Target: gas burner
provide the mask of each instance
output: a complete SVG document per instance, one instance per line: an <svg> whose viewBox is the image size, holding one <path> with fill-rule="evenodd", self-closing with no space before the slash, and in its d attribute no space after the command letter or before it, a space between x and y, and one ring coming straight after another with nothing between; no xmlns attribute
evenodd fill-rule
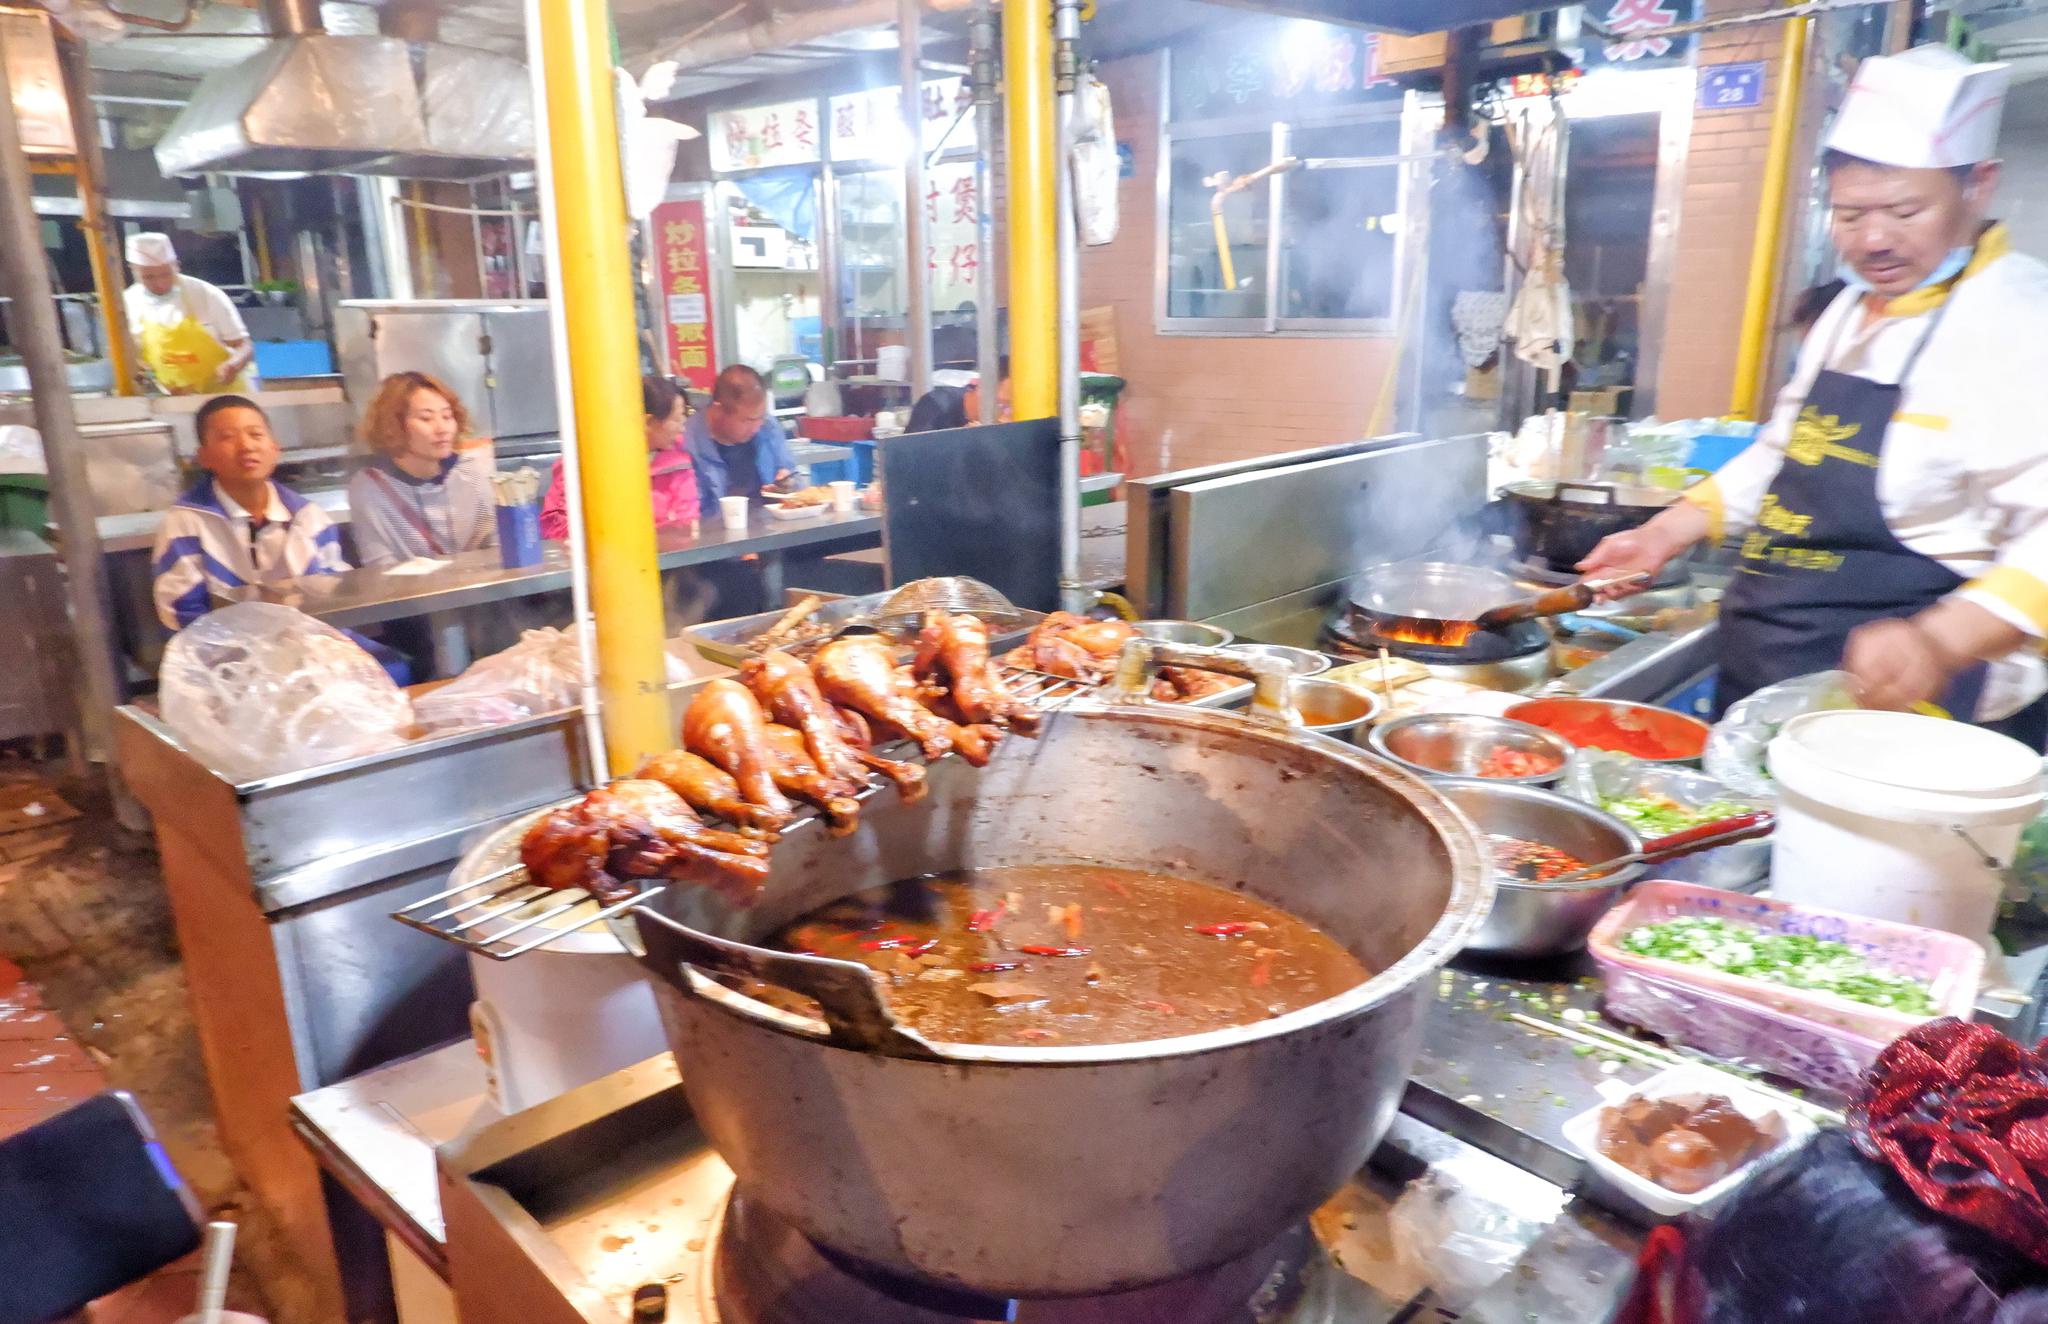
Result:
<svg viewBox="0 0 2048 1324"><path fill-rule="evenodd" d="M938 1291L897 1280L886 1280L822 1251L784 1220L735 1190L711 1228L711 1269L702 1306L704 1320L717 1324L960 1324L964 1321L996 1320L1032 1324L1333 1324L1342 1273L1305 1222L1268 1248L1218 1269L1165 1284L1108 1297L1014 1301Z"/></svg>
<svg viewBox="0 0 2048 1324"><path fill-rule="evenodd" d="M1452 645L1405 639L1380 632L1346 609L1341 609L1327 622L1327 634L1350 655L1375 658L1383 648L1388 654L1434 666L1486 665L1539 653L1549 645L1549 634L1542 624L1535 621L1518 622L1502 630L1484 630L1471 634L1462 644Z"/></svg>
<svg viewBox="0 0 2048 1324"><path fill-rule="evenodd" d="M1543 586L1563 586L1578 583L1585 575L1571 567L1561 567L1546 558L1532 557L1509 559L1503 567L1504 572L1521 582ZM1691 576L1687 558L1676 558L1664 566L1651 582L1638 591L1647 592L1669 588L1686 582Z"/></svg>

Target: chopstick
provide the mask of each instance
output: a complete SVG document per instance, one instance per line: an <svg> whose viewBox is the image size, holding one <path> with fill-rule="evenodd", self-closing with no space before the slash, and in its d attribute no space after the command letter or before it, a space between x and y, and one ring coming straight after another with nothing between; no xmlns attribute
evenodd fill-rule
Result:
<svg viewBox="0 0 2048 1324"><path fill-rule="evenodd" d="M1838 1123L1843 1119L1841 1114L1731 1070L1717 1062L1686 1055L1640 1041L1596 1025L1568 1026L1517 1012L1510 1014L1510 1020L1536 1030L1634 1060L1639 1064L1660 1067L1695 1067L1719 1072L1739 1081L1745 1089L1764 1095L1815 1120Z"/></svg>
<svg viewBox="0 0 2048 1324"><path fill-rule="evenodd" d="M822 604L822 598L815 595L807 595L792 606L766 631L756 640L756 644L772 644L817 610Z"/></svg>

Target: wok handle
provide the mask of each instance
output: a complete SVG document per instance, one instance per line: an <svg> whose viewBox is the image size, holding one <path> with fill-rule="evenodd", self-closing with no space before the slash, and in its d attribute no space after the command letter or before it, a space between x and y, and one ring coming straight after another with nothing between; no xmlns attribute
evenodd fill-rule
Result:
<svg viewBox="0 0 2048 1324"><path fill-rule="evenodd" d="M1232 675L1253 681L1256 687L1248 715L1278 725L1296 727L1303 725L1291 698L1291 673L1279 665L1226 650L1165 642L1138 637L1124 643L1109 697L1112 702L1149 702L1150 689L1161 666L1178 666Z"/></svg>
<svg viewBox="0 0 2048 1324"><path fill-rule="evenodd" d="M1659 863L1768 835L1775 827L1774 815L1765 811L1757 811L1700 825L1646 842L1640 852L1643 863Z"/></svg>
<svg viewBox="0 0 2048 1324"><path fill-rule="evenodd" d="M638 958L659 979L689 996L696 996L684 972L684 966L741 979L757 980L810 998L818 1004L829 1031L827 1042L836 1047L891 1057L937 1060L942 1057L927 1041L897 1025L867 968L855 962L777 952L713 937L643 906L633 911L645 952Z"/></svg>

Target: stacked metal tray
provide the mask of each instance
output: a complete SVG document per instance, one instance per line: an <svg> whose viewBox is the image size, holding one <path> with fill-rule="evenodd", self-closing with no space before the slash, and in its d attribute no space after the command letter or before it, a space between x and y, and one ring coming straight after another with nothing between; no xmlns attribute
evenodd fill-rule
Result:
<svg viewBox="0 0 2048 1324"><path fill-rule="evenodd" d="M783 618L785 610L776 610L753 615L703 623L683 630L682 638L693 644L704 657L719 664L735 667L760 653L757 641ZM805 619L806 632L793 640L784 640L780 646L801 656L841 626L874 611L891 595L886 592L858 596L827 599ZM1014 647L1045 615L1016 607L997 612L981 613L990 632L992 652ZM915 622L879 621L878 628L895 630L906 644L917 629Z"/></svg>

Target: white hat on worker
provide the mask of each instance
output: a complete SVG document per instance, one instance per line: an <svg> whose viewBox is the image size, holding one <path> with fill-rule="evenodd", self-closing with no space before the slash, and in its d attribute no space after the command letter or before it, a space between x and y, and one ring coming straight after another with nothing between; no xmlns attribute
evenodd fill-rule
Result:
<svg viewBox="0 0 2048 1324"><path fill-rule="evenodd" d="M1952 168L1994 159L2010 72L2008 64L1976 64L1944 46L1920 46L1899 55L1864 59L1824 145L1829 149L1879 164L1909 168Z"/></svg>
<svg viewBox="0 0 2048 1324"><path fill-rule="evenodd" d="M161 232L141 232L128 237L125 247L125 256L128 263L140 266L159 266L175 263L178 259L169 237Z"/></svg>

